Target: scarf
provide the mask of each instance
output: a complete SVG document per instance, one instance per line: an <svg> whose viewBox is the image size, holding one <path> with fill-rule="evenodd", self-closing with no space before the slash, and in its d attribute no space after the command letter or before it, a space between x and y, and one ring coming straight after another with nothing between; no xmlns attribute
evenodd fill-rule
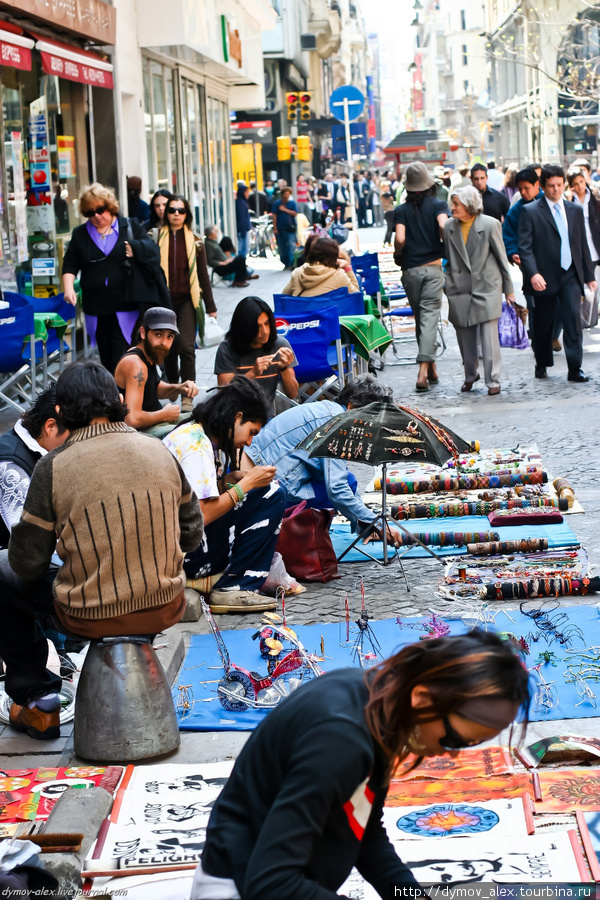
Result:
<svg viewBox="0 0 600 900"><path fill-rule="evenodd" d="M200 305L200 289L197 270L195 237L190 228L184 224L183 229L185 240L189 272L190 292L193 305L196 310ZM160 251L160 258L161 266L165 274L168 287L169 284L169 226L165 225L160 230L158 237L158 244Z"/></svg>

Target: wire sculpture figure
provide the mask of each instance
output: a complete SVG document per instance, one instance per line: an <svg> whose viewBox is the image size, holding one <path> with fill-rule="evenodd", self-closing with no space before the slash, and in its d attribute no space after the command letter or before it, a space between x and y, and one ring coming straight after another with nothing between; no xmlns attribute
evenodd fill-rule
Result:
<svg viewBox="0 0 600 900"><path fill-rule="evenodd" d="M178 693L176 703L176 710L180 721L182 721L189 716L196 703L191 683L190 685L178 685L177 689Z"/></svg>
<svg viewBox="0 0 600 900"><path fill-rule="evenodd" d="M538 665L531 668L530 671L536 671L538 675L539 680L536 686L536 693L535 698L536 708L546 713L558 706L559 702L559 695L554 681L548 682L544 677L541 671L541 666Z"/></svg>

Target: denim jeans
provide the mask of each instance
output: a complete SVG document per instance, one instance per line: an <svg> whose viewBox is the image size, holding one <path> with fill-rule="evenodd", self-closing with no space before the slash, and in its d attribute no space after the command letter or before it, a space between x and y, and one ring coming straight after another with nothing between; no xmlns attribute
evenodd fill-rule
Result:
<svg viewBox="0 0 600 900"><path fill-rule="evenodd" d="M238 255L246 257L248 255L249 247L249 231L241 235L238 231L237 237L238 247L237 249Z"/></svg>
<svg viewBox="0 0 600 900"><path fill-rule="evenodd" d="M289 267L292 265L293 261L294 253L296 246L296 232L283 232L279 231L277 235L277 243L279 251L280 259L284 266Z"/></svg>

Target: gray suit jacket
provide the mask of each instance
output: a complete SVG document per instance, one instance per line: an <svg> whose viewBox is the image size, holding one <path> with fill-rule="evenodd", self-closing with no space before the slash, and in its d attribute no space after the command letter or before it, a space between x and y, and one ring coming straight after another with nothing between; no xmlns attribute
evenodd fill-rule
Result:
<svg viewBox="0 0 600 900"><path fill-rule="evenodd" d="M465 248L459 221L454 218L449 219L444 225L444 240L448 265L446 271L445 290L449 303L449 320L455 327L468 327L499 318L502 310L502 293L511 294L514 290L503 240L500 221L479 213L471 227Z"/></svg>

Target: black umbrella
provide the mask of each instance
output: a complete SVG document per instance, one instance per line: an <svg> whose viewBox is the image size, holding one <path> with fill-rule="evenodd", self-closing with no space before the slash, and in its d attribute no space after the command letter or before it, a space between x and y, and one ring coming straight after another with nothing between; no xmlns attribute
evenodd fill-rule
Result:
<svg viewBox="0 0 600 900"><path fill-rule="evenodd" d="M331 419L327 424L316 429L298 445L298 449L304 449L309 456L337 458L350 461L377 464L403 461L412 462L429 462L442 465L461 452L467 452L473 447L430 416L408 407L398 407L390 399L373 403L359 409L350 409Z"/></svg>
<svg viewBox="0 0 600 900"><path fill-rule="evenodd" d="M399 407L390 400L376 402L355 410L349 409L318 428L305 438L296 448L306 450L309 457L327 457L374 465L382 464L382 509L376 520L368 525L340 556L339 561L355 546L366 556L378 562L371 554L358 545L360 540L380 525L383 538L383 566L389 565L398 555L398 550L389 558L386 537L388 526L386 487L387 462L431 462L441 465L460 453L472 449L470 445L436 420L421 412L408 407ZM429 554L443 563L442 559L398 522L393 525L412 537L414 542L420 544ZM406 573L402 570L409 591Z"/></svg>

